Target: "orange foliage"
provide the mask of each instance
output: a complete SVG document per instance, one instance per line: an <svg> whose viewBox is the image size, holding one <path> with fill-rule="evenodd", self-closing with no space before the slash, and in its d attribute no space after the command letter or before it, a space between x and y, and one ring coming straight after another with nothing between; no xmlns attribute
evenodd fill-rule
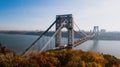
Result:
<svg viewBox="0 0 120 67"><path fill-rule="evenodd" d="M89 52L91 51L85 52L84 52L81 50L61 50L59 51L48 51L40 53L36 51L29 52L25 57L19 56L21 55L17 55L15 54L14 56L14 53L10 53L8 54L9 53L2 54L1 52L0 57L0 67L120 67L120 60L113 56L109 55L100 54Z"/></svg>

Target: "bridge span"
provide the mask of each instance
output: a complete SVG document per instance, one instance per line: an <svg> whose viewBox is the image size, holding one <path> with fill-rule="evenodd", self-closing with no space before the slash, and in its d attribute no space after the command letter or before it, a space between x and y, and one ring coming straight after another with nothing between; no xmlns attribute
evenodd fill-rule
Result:
<svg viewBox="0 0 120 67"><path fill-rule="evenodd" d="M31 49L35 46L39 47L37 46L40 45L39 50L41 52L45 50L47 46L48 47L50 48L47 50L52 50L50 49L55 50L68 49L72 49L72 48L77 46L87 41L88 40L97 36L99 31L98 26L95 26L92 33L91 34L87 34L80 30L79 26L74 22L72 14L68 14L64 15L58 15L56 16L56 20L51 24L49 28L45 31L31 44L22 54L23 55L24 55ZM55 24L56 30L55 28L55 32L43 45L43 42L46 40L43 40L44 39L46 35ZM67 42L63 44L62 41L63 41L62 38L62 29L65 28L67 29L68 36L66 41ZM74 33L76 33L80 36L81 36L83 37L76 40L74 38ZM74 25L78 28L79 32L76 32L74 28ZM53 43L51 43L54 39L54 45L55 44L54 46L51 44L53 44ZM42 44L38 44L38 42L42 43ZM43 41L41 41L42 39ZM53 46L52 48L51 46Z"/></svg>

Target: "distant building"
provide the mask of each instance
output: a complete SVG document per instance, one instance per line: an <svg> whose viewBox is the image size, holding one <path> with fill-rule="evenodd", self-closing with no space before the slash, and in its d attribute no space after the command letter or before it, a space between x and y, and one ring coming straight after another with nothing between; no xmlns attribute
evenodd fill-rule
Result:
<svg viewBox="0 0 120 67"><path fill-rule="evenodd" d="M39 31L40 30L36 29L35 32L38 33Z"/></svg>
<svg viewBox="0 0 120 67"><path fill-rule="evenodd" d="M106 30L105 29L101 29L100 33L101 32L106 32Z"/></svg>

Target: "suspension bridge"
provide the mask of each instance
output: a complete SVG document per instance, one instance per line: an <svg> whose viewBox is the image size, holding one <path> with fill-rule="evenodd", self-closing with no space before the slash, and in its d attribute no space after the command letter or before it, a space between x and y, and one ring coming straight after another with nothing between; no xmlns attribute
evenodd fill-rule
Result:
<svg viewBox="0 0 120 67"><path fill-rule="evenodd" d="M56 20L48 27L46 31L44 31L31 45L21 54L24 55L28 52L28 51L33 49L34 48L40 51L41 52L47 50L58 50L67 49L71 49L91 39L91 38L95 38L96 37L97 39L98 33L99 31L98 26L94 26L94 27L93 31L89 34L84 33L86 32L81 31L78 25L74 22L72 14L67 14L65 15L56 15ZM65 28L67 29L67 37L62 37L62 29ZM55 30L54 34L49 33L54 25L56 29ZM79 31L77 31L73 28L76 27L77 27ZM77 38L73 37L75 36L79 36ZM47 36L50 35L52 36ZM78 38L79 37L81 38Z"/></svg>

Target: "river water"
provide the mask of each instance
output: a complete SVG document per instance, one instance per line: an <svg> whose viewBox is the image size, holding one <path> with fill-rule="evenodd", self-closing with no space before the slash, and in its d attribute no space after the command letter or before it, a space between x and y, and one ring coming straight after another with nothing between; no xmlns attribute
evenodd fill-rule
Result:
<svg viewBox="0 0 120 67"><path fill-rule="evenodd" d="M95 40L90 40L86 42L85 42L82 44L74 48L75 49L82 49L84 51L89 51L89 50L93 52L101 53L114 55L115 56L119 58L120 58L120 52L119 54L120 48L120 41L116 41L112 40L114 41L106 40L97 40L99 41ZM0 43L4 46L5 46L10 49L15 51L16 52L20 52L20 53L24 51L28 46L29 48L29 44L30 46L35 40L35 38L36 40L38 36L26 35L11 34L0 34Z"/></svg>

